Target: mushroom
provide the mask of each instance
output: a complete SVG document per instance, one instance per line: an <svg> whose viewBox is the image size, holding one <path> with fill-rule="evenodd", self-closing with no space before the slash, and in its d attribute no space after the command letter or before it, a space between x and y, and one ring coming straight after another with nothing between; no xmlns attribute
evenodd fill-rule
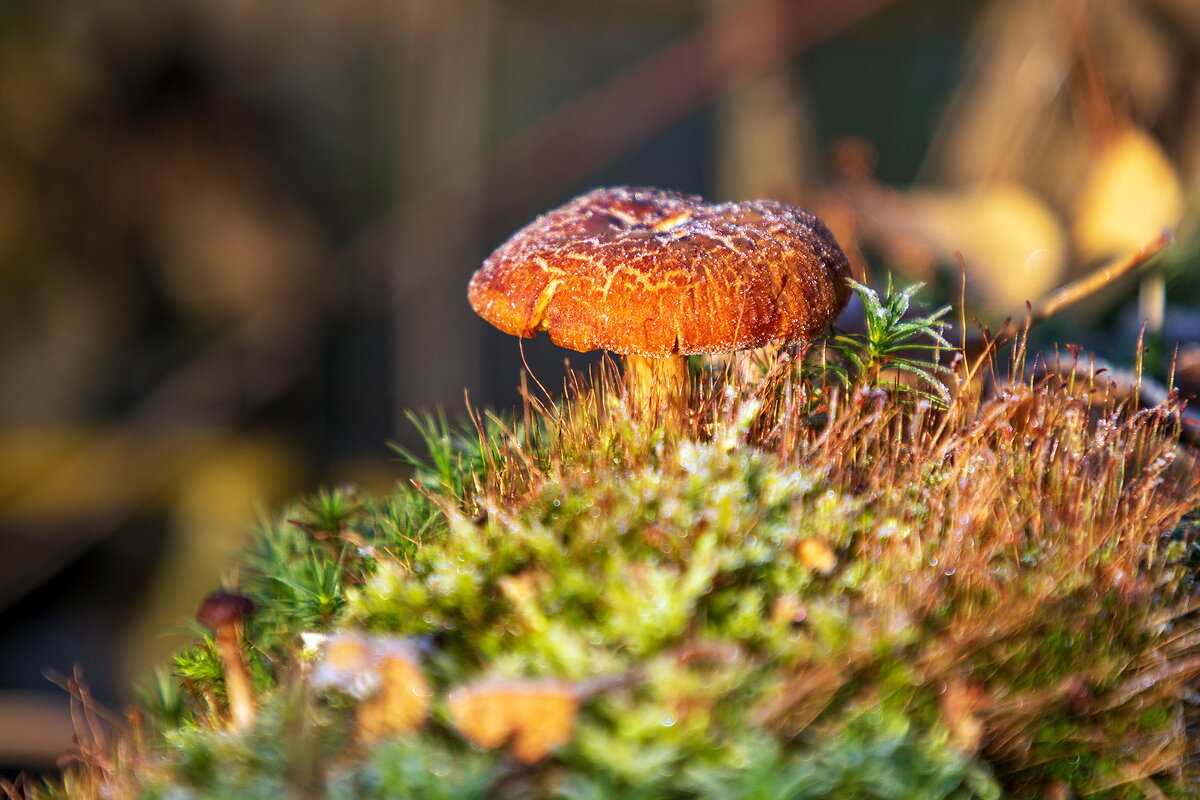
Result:
<svg viewBox="0 0 1200 800"><path fill-rule="evenodd" d="M242 654L242 621L253 612L253 604L249 599L237 594L220 591L211 594L203 600L197 612L197 620L215 634L215 649L223 665L225 683L230 712L230 730L241 730L249 726L255 718L255 706L250 676Z"/></svg>
<svg viewBox="0 0 1200 800"><path fill-rule="evenodd" d="M743 350L769 344L790 345L810 338L832 323L848 302L850 270L846 258L828 229L810 212L772 200L709 204L697 196L651 188L597 188L533 220L494 251L470 280L468 298L476 313L502 331L525 338L545 330L555 344L579 351L603 348L623 355L631 403L652 414L685 404L691 387L686 356Z"/></svg>

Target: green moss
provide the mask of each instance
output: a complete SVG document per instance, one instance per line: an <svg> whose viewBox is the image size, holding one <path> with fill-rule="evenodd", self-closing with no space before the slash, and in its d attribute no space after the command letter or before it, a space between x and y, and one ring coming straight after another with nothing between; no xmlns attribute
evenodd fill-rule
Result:
<svg viewBox="0 0 1200 800"><path fill-rule="evenodd" d="M245 632L261 716L247 732L225 731L222 666L207 638L175 658L173 684L149 694L147 732L121 759L91 762L91 785L111 797L644 798L1022 798L1062 791L1093 796L1183 795L1199 787L1186 766L1192 757L1197 618L1189 599L1196 571L1196 525L1179 519L1200 501L1195 477L1164 470L1175 452L1170 430L1149 417L1128 417L1046 381L983 400L964 377L940 417L911 394L882 395L874 378L848 391L811 385L812 367L779 358L755 380L718 382L686 429L670 430L630 417L605 381L553 411L516 423L488 417L472 431L454 431L440 418L422 423L430 456L413 462L415 481L378 498L332 489L263 523L243 563L239 587L258 607ZM522 764L500 737L484 748L454 714L454 690L496 680L537 680L569 695L579 711L545 756ZM416 729L373 734L362 716L382 691L380 661L348 662L363 681L316 685L312 635L340 631L386 634L428 683L432 709Z"/></svg>

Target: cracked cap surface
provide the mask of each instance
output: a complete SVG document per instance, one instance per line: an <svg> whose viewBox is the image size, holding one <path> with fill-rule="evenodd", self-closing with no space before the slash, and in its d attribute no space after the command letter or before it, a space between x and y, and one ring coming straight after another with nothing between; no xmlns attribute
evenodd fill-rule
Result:
<svg viewBox="0 0 1200 800"><path fill-rule="evenodd" d="M827 228L808 211L772 200L709 204L697 196L650 188L617 187L593 190L541 216L517 232L488 257L469 283L468 298L476 313L504 332L529 338L543 329L557 345L580 351L599 349L649 357L734 351L773 343L786 345L809 339L833 322L848 301L850 269L842 251Z"/></svg>

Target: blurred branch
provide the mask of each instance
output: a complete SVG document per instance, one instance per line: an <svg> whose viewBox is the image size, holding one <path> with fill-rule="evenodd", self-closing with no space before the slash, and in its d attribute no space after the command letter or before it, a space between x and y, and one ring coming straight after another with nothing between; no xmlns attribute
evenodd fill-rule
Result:
<svg viewBox="0 0 1200 800"><path fill-rule="evenodd" d="M0 759L6 764L24 763L43 768L53 767L56 759L71 746L73 731L66 697L57 693L41 692L0 691Z"/></svg>
<svg viewBox="0 0 1200 800"><path fill-rule="evenodd" d="M493 179L505 194L505 203L515 202L511 190L517 190L516 204L539 204L545 198L713 102L718 97L767 74L808 47L835 34L895 0L752 0L735 4L693 32L664 47L610 79L607 83L544 117L500 147L494 157ZM546 163L556 165L554 170L544 169Z"/></svg>

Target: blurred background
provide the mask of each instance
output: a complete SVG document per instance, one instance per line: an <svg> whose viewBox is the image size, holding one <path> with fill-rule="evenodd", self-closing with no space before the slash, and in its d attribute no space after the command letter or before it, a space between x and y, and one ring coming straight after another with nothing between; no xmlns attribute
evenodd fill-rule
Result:
<svg viewBox="0 0 1200 800"><path fill-rule="evenodd" d="M46 678L79 666L97 699L117 709L132 698L130 687L190 637L187 621L200 598L230 575L230 559L260 516L321 485L352 483L372 491L404 477L385 442L416 443L405 410L514 405L522 355L516 343L473 316L464 297L468 277L492 248L536 214L596 185L658 185L727 200L774 196L816 210L836 232L861 276L927 282L927 302L958 301L963 262L968 316L994 328L1055 287L1172 229L1179 240L1166 256L1047 323L1043 333L1126 363L1145 325L1149 371L1194 393L1200 386L1200 243L1200 4L1186 0L296 0L3 0L0 20L0 774L51 769L71 740L67 695ZM542 338L525 342L524 356L546 387L595 357L556 349Z"/></svg>

